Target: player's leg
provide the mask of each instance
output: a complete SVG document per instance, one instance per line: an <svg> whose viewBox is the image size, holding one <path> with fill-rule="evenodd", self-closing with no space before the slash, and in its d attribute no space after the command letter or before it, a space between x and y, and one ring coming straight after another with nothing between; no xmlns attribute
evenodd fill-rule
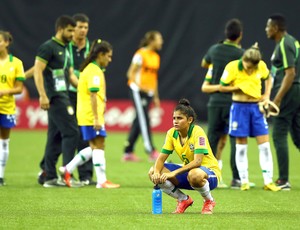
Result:
<svg viewBox="0 0 300 230"><path fill-rule="evenodd" d="M10 129L12 128L3 127L2 123L3 119L5 119L3 115L1 115L0 120L0 186L6 185L5 184L4 180L5 168L8 160L9 152L9 143Z"/></svg>
<svg viewBox="0 0 300 230"><path fill-rule="evenodd" d="M212 190L217 187L218 182L215 173L211 170L205 167L201 166L200 168L196 168L189 171L188 176L188 180L192 188L200 193L204 200L204 204L202 210L202 214L211 214L213 213L213 209L216 204L211 194L211 190Z"/></svg>

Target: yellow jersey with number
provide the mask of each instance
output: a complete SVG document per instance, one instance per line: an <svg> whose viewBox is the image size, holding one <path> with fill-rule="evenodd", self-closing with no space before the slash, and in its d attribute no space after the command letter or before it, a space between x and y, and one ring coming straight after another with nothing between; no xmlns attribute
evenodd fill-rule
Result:
<svg viewBox="0 0 300 230"><path fill-rule="evenodd" d="M103 72L100 67L95 62L91 62L93 63L88 64L84 70L80 74L77 89L77 115L78 125L83 126L94 126L94 117L92 109L91 98L91 93L97 93L97 108L98 118L101 125L105 125L104 118L104 114L106 103L106 86L105 77Z"/></svg>
<svg viewBox="0 0 300 230"><path fill-rule="evenodd" d="M13 89L15 85L15 82L18 81L24 82L25 81L25 77L23 65L22 61L16 57L9 55L9 57L7 61L2 65L0 63L0 91L2 90ZM3 95L5 96L0 96L0 114L15 114L15 108L16 108L14 95Z"/></svg>
<svg viewBox="0 0 300 230"><path fill-rule="evenodd" d="M167 133L163 147L161 152L165 154L172 154L174 150L185 165L189 163L194 160L194 154L204 154L203 159L201 165L202 166L212 169L215 173L218 179L220 179L221 173L219 168L218 163L212 152L208 139L205 133L201 127L197 125L191 125L188 132L188 136L186 142L182 146L180 139L179 133L174 127L170 129Z"/></svg>

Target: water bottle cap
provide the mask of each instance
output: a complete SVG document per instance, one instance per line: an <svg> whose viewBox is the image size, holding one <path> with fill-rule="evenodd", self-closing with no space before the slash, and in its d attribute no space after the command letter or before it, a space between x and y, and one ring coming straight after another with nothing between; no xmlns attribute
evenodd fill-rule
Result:
<svg viewBox="0 0 300 230"><path fill-rule="evenodd" d="M154 187L154 189L158 190L159 189L161 188L156 184Z"/></svg>

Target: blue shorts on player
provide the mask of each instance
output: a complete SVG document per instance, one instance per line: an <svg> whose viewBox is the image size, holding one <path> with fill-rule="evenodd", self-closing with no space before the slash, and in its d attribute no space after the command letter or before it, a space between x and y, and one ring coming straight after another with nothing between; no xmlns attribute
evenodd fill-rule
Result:
<svg viewBox="0 0 300 230"><path fill-rule="evenodd" d="M10 115L4 114L0 114L0 127L7 128L12 128L16 126L16 116L14 114Z"/></svg>
<svg viewBox="0 0 300 230"><path fill-rule="evenodd" d="M260 111L257 103L253 103L233 102L231 106L230 114L229 135L236 137L255 137L268 134L268 124L264 116Z"/></svg>
<svg viewBox="0 0 300 230"><path fill-rule="evenodd" d="M218 181L217 177L213 171L213 170L210 169L203 166L198 167L203 170L208 175L208 179L210 190L212 190L217 187L218 183ZM177 179L179 183L176 187L181 189L194 190L189 183L188 178L187 180L188 172L186 172L176 176L176 180ZM178 164L168 163L164 163L164 166L171 171L173 171L177 169L182 167L182 165Z"/></svg>
<svg viewBox="0 0 300 230"><path fill-rule="evenodd" d="M105 137L107 136L106 132L105 127L103 127L99 130L95 130L93 126L80 126L81 132L82 132L83 140L88 141L93 139L97 136Z"/></svg>

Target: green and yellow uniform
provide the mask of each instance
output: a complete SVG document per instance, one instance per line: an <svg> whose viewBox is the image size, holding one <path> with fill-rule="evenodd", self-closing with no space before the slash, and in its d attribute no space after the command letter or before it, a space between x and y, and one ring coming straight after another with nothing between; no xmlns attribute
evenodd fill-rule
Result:
<svg viewBox="0 0 300 230"><path fill-rule="evenodd" d="M23 65L22 61L16 57L12 56L14 55L9 55L9 59L4 65L0 67L0 90L10 89L14 88L14 85L16 81L20 81L24 82L25 81L25 77ZM0 114L15 114L15 107L16 107L15 103L15 99L13 95L5 95L1 97L0 98Z"/></svg>
<svg viewBox="0 0 300 230"><path fill-rule="evenodd" d="M181 145L179 133L174 127L168 130L166 137L165 142L162 148L161 152L165 154L171 154L175 151L183 163L185 165L194 160L194 154L203 154L204 156L201 165L214 171L214 172L217 177L219 181L221 174L218 163L212 152L209 142L205 133L201 127L197 125L191 125L189 129L188 134L187 140L183 146Z"/></svg>
<svg viewBox="0 0 300 230"><path fill-rule="evenodd" d="M78 84L77 93L78 97L77 98L77 119L80 126L94 126L94 117L91 105L90 92L97 92L97 111L99 120L101 125L105 123L104 118L104 114L106 103L106 86L105 77L103 72L100 67L95 63L97 62L92 62L81 72Z"/></svg>

